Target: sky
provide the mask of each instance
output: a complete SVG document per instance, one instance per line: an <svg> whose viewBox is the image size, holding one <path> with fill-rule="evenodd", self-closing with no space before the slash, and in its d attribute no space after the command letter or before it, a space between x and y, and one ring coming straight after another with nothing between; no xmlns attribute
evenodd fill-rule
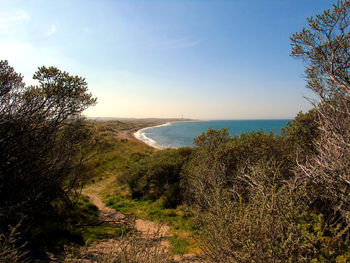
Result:
<svg viewBox="0 0 350 263"><path fill-rule="evenodd" d="M305 88L304 67L303 62L290 57L290 38L292 34L301 30L306 25L308 17L322 12L337 1L327 0L127 0L0 0L0 59L6 59L15 70L23 75L27 84L34 84L32 76L39 66L55 66L74 75L85 77L90 91L98 100L97 105L88 109L84 114L89 117L179 118L212 119L275 119L294 118L299 111L307 111L312 107L306 98L313 98L313 93Z"/></svg>

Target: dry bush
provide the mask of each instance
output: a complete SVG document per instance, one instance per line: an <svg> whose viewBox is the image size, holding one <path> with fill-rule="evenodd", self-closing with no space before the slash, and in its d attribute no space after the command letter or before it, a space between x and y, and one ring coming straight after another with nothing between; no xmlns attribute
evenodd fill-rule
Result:
<svg viewBox="0 0 350 263"><path fill-rule="evenodd" d="M228 171L229 167L217 159L211 163L204 159L204 164L198 165L197 169L191 169L188 178L188 190L191 197L191 206L195 221L198 225L200 238L199 242L206 257L211 262L233 262L237 263L260 262L344 262L350 258L347 254L349 242L344 237L346 230L339 225L335 226L326 225L323 214L313 213L303 200L308 189L303 186L296 188L290 182L293 178L286 180L283 174L283 164L275 160L261 161L251 165L248 160L234 173ZM335 261L340 259L344 261Z"/></svg>
<svg viewBox="0 0 350 263"><path fill-rule="evenodd" d="M308 19L309 27L292 36L292 56L304 59L306 67L307 86L319 96L319 100L314 104L319 128L314 147L303 157L295 176L289 176L290 170L294 165L282 169L283 160L277 156L273 158L258 155L258 161L251 156L258 147L254 145L249 149L246 159L235 163L234 169L230 168L234 159L227 154L227 137L224 133L210 132L199 137L200 155L188 178L189 186L189 197L192 201L194 214L201 229L201 239L204 251L210 262L349 262L349 241L350 185L350 53L350 0L339 0L337 4L322 14Z"/></svg>
<svg viewBox="0 0 350 263"><path fill-rule="evenodd" d="M132 232L115 241L108 249L102 249L98 252L94 251L93 253L89 247L76 251L72 250L67 253L64 262L69 263L87 262L110 263L165 263L172 262L165 246L161 244L162 238L158 231L152 235L142 235L138 232L132 231Z"/></svg>
<svg viewBox="0 0 350 263"><path fill-rule="evenodd" d="M22 243L20 239L20 234L18 231L21 222L20 222L15 226L13 227L9 226L10 230L8 234L7 235L3 234L0 235L0 262L17 263L22 263L29 262L29 260L27 260L27 253L28 253L25 249L25 244Z"/></svg>
<svg viewBox="0 0 350 263"><path fill-rule="evenodd" d="M318 106L317 111L319 116L320 136L319 140L315 142L317 154L309 156L307 163L304 165L299 165L300 170L296 172L299 180L309 186L307 198L309 204L314 207L320 212L329 214L329 218L337 223L336 214L342 213L342 220L347 218L346 213L350 211L350 117L350 97L346 96L342 97L337 97Z"/></svg>
<svg viewBox="0 0 350 263"><path fill-rule="evenodd" d="M320 139L315 141L317 153L309 157L306 165L300 165L300 170L297 174L299 183L309 184L308 196L309 203L321 212L328 210L329 217L336 221L339 213L343 215L342 220L347 218L346 214L350 211L350 97L350 79L349 75L350 65L350 34L349 30L350 20L350 0L343 1L339 1L333 8L308 19L308 28L292 36L292 56L303 59L306 67L307 86L319 97L319 102L314 104L320 129Z"/></svg>
<svg viewBox="0 0 350 263"><path fill-rule="evenodd" d="M278 179L278 168L273 162L263 165L259 165L249 168L249 173L242 173L236 177L248 184L250 198L248 202L243 200L240 194L231 187L226 187L225 176L225 169L214 169L201 176L193 176L191 180L191 189L199 194L195 196L193 205L197 223L202 227L200 243L205 254L210 262L309 262L314 247L308 242L299 225L300 220L303 216L302 207L298 206L293 193L287 186L280 186ZM206 180L202 181L205 176Z"/></svg>

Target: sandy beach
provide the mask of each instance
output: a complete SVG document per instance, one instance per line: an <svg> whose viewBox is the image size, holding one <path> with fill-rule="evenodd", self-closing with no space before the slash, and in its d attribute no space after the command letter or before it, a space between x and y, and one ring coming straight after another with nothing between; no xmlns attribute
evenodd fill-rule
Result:
<svg viewBox="0 0 350 263"><path fill-rule="evenodd" d="M141 129L137 128L133 128L135 129L126 130L119 132L117 137L120 139L125 139L133 141L135 141L139 142L144 143L143 141L138 139L138 138L135 137L134 133L138 131L139 130Z"/></svg>
<svg viewBox="0 0 350 263"><path fill-rule="evenodd" d="M155 124L140 128L135 128L119 132L118 137L120 139L125 139L133 141L140 142L158 150L162 148L158 147L157 148L156 142L153 141L153 140L146 138L146 140L143 140L139 137L134 135L137 133L137 132L143 129L152 127L156 127L165 125L169 125L170 122L165 122L167 123Z"/></svg>
<svg viewBox="0 0 350 263"><path fill-rule="evenodd" d="M150 138L146 136L144 130L151 128L159 127L164 126L168 126L172 124L172 123L187 122L199 122L197 121L191 120L181 121L175 120L177 121L168 121L167 119L167 121L155 123L149 123L149 125L142 126L137 128L133 128L125 130L119 132L118 137L118 138L123 139L125 139L133 141L141 142L153 148L163 150L161 149L165 149L165 147L157 144L157 142ZM178 147L173 147L169 146L169 148L176 148Z"/></svg>

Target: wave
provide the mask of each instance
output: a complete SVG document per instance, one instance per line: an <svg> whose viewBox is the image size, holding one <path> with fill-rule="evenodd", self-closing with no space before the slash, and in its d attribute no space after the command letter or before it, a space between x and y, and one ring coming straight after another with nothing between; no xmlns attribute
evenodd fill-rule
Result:
<svg viewBox="0 0 350 263"><path fill-rule="evenodd" d="M162 145L158 145L157 142L152 139L147 137L145 131L149 129L158 127L167 126L171 125L171 122L167 122L167 123L159 125L148 127L141 129L135 132L134 135L136 138L142 141L148 145L155 148L159 149L163 149L167 148L166 146Z"/></svg>

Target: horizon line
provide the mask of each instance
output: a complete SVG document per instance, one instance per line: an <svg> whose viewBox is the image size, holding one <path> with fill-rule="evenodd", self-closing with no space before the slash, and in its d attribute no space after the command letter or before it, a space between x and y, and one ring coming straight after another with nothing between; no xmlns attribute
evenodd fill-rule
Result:
<svg viewBox="0 0 350 263"><path fill-rule="evenodd" d="M203 121L220 121L239 120L292 120L296 117L290 117L270 118L222 118L213 119L209 118L191 118L171 117L96 117L84 116L88 119L113 119L117 120L122 119L128 119L143 120L148 119L167 120L184 120Z"/></svg>

